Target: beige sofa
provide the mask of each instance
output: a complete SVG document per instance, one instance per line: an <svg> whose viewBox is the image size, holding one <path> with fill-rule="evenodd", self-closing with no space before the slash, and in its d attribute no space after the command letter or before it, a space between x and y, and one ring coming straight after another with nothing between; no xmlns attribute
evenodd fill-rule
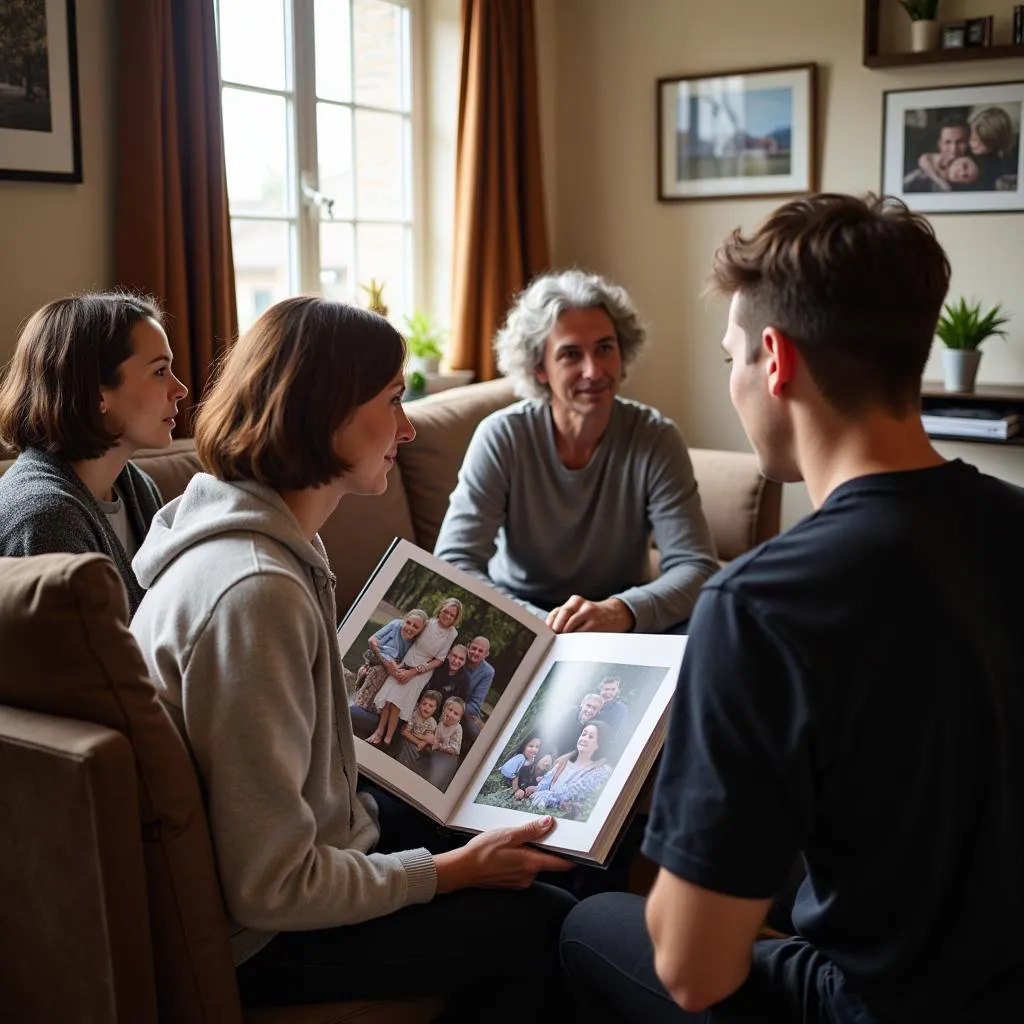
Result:
<svg viewBox="0 0 1024 1024"><path fill-rule="evenodd" d="M315 1024L355 1020L368 1024L429 1021L440 1011L438 1000L333 1004L241 1013L199 786L183 743L159 703L127 624L126 598L112 563L101 555L53 555L30 559L0 559L0 907L0 1018L21 1021L174 1022ZM507 384L498 381L444 393L408 406L419 437L402 450L385 496L345 499L322 533L338 578L338 608L343 613L394 535L432 547L468 440L481 417L513 400ZM734 557L779 529L779 488L761 479L752 455L695 450L692 454L705 508L722 559ZM140 455L139 462L157 481L166 499L178 494L198 466L190 442L177 442L169 451Z"/></svg>

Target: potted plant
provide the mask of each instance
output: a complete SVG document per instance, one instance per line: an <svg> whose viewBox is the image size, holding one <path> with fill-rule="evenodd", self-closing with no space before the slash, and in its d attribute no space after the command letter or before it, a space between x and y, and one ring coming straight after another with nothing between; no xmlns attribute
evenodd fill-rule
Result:
<svg viewBox="0 0 1024 1024"><path fill-rule="evenodd" d="M424 373L419 370L412 370L406 373L406 390L403 397L403 401L411 401L423 397L426 393L427 379Z"/></svg>
<svg viewBox="0 0 1024 1024"><path fill-rule="evenodd" d="M1005 326L1009 318L1003 314L1002 304L997 304L983 315L980 302L969 305L962 297L957 304L946 304L937 326L936 334L946 347L943 351L945 390L952 392L972 392L981 355L979 345L989 337L996 335L1006 338Z"/></svg>
<svg viewBox="0 0 1024 1024"><path fill-rule="evenodd" d="M911 44L913 52L921 52L937 48L939 37L939 27L936 17L939 4L939 0L899 0L900 4L907 12L911 20Z"/></svg>
<svg viewBox="0 0 1024 1024"><path fill-rule="evenodd" d="M384 280L378 283L375 278L371 278L369 284L360 284L360 288L367 294L368 303L367 308L381 316L387 318L389 310L383 299Z"/></svg>
<svg viewBox="0 0 1024 1024"><path fill-rule="evenodd" d="M429 314L421 310L416 310L412 315L404 317L405 329L405 336L410 357L407 368L411 371L416 369L426 375L438 373L445 335L443 329L437 326Z"/></svg>

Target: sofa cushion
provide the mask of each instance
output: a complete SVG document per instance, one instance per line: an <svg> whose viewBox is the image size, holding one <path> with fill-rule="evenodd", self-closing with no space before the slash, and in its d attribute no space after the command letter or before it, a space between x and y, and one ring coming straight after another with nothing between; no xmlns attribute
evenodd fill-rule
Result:
<svg viewBox="0 0 1024 1024"><path fill-rule="evenodd" d="M123 734L131 743L135 755L157 986L162 1021L230 1021L241 1020L225 920L198 782L184 744L159 701L129 627L125 591L114 565L105 555L56 555L0 559L0 649L3 653L3 671L0 675L0 704L97 723Z"/></svg>
<svg viewBox="0 0 1024 1024"><path fill-rule="evenodd" d="M720 560L725 562L737 557L778 532L781 512L781 485L762 476L756 456L751 453L703 449L690 449L690 454L700 493L703 512L709 524Z"/></svg>
<svg viewBox="0 0 1024 1024"><path fill-rule="evenodd" d="M153 479L157 486L165 503L180 495L193 475L201 469L192 439L175 440L167 449L148 449L137 452L133 458L133 462Z"/></svg>
<svg viewBox="0 0 1024 1024"><path fill-rule="evenodd" d="M424 549L432 551L469 442L479 422L488 415L516 400L509 380L500 379L451 390L410 403L406 408L410 420L417 432L415 440L399 449L398 460L409 497L416 542Z"/></svg>

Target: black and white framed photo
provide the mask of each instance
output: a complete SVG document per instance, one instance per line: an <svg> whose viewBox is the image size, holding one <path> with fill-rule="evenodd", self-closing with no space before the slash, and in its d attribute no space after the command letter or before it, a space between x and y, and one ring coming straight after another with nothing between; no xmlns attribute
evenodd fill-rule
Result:
<svg viewBox="0 0 1024 1024"><path fill-rule="evenodd" d="M0 0L0 179L81 183L82 179L74 0Z"/></svg>
<svg viewBox="0 0 1024 1024"><path fill-rule="evenodd" d="M758 197L806 193L815 190L815 145L816 65L808 64L691 76L677 76L657 80L658 200L669 201L743 196Z"/></svg>
<svg viewBox="0 0 1024 1024"><path fill-rule="evenodd" d="M1024 107L1024 81L918 90L887 91L883 97L883 130L882 191L903 199L912 210L927 213L1014 212L1024 210L1021 140L1022 111Z"/></svg>

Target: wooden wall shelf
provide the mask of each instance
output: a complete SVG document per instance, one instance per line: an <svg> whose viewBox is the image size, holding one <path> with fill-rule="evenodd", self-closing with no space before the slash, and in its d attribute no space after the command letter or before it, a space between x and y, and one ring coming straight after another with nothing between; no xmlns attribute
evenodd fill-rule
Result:
<svg viewBox="0 0 1024 1024"><path fill-rule="evenodd" d="M937 64L1012 59L1024 59L1024 43L943 49L938 49L919 53L909 52L879 53L880 4L884 0L865 0L864 15L863 65L870 68L906 67Z"/></svg>

